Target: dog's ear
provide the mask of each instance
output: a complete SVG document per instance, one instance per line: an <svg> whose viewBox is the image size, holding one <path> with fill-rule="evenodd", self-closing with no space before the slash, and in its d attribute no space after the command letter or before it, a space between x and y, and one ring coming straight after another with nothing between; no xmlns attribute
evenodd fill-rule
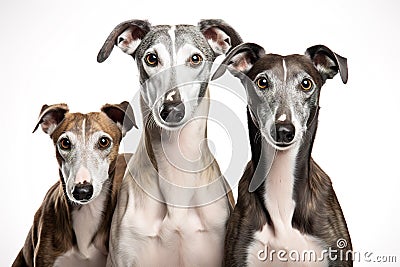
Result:
<svg viewBox="0 0 400 267"><path fill-rule="evenodd" d="M230 52L227 55L225 59L221 62L221 66L217 69L212 78L212 80L216 79L223 75L227 68L246 74L250 70L254 64L259 58L265 54L264 48L254 43L245 43L236 47Z"/></svg>
<svg viewBox="0 0 400 267"><path fill-rule="evenodd" d="M101 111L105 113L110 119L114 121L121 130L122 134L122 136L125 136L126 132L127 132L133 128L133 127L138 128L135 121L135 118L133 110L131 106L128 101L124 101L119 104L105 104L101 109Z"/></svg>
<svg viewBox="0 0 400 267"><path fill-rule="evenodd" d="M38 121L33 131L33 133L38 129L39 125L40 125L43 131L48 134L51 135L60 123L65 117L65 115L69 110L67 104L61 103L62 104L47 105L43 105L41 110L40 113Z"/></svg>
<svg viewBox="0 0 400 267"><path fill-rule="evenodd" d="M201 20L198 24L200 30L203 34L214 52L216 56L227 53L231 49L235 47L243 42L239 34L228 24L222 20L214 19L208 19L206 20Z"/></svg>
<svg viewBox="0 0 400 267"><path fill-rule="evenodd" d="M130 20L121 23L115 27L106 40L99 52L96 60L100 63L104 62L109 56L113 49L114 45L118 46L122 51L130 55L134 56L134 54L141 41L144 37L150 30L150 23L145 20Z"/></svg>
<svg viewBox="0 0 400 267"><path fill-rule="evenodd" d="M328 79L332 79L339 71L343 83L347 83L348 78L348 74L347 59L337 54L332 51L327 47L323 45L318 45L310 47L306 50L305 54L310 57L314 64L316 68L322 76L324 83Z"/></svg>

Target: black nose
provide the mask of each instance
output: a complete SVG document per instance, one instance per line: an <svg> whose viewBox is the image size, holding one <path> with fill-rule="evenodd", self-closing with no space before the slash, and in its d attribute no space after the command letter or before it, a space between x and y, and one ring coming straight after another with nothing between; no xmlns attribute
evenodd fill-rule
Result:
<svg viewBox="0 0 400 267"><path fill-rule="evenodd" d="M271 131L271 136L276 142L284 145L289 143L294 140L295 134L295 128L293 124L291 123L276 123L275 126L275 130L273 127Z"/></svg>
<svg viewBox="0 0 400 267"><path fill-rule="evenodd" d="M160 117L166 122L171 123L178 123L184 118L185 114L185 108L184 104L180 101L175 101L173 102L169 102L162 105L160 113Z"/></svg>
<svg viewBox="0 0 400 267"><path fill-rule="evenodd" d="M93 193L93 186L92 184L85 181L86 182L82 183L76 184L74 188L72 193L74 198L77 200L82 201L88 200L92 197Z"/></svg>

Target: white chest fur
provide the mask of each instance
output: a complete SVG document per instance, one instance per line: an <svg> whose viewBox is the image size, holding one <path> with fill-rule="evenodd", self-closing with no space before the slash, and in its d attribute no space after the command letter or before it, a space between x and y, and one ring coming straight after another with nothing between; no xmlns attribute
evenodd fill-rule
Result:
<svg viewBox="0 0 400 267"><path fill-rule="evenodd" d="M221 266L223 251L223 247L225 228L225 223L228 215L227 202L225 198L206 206L194 208L184 208L172 207L154 200L149 197L143 201L141 206L127 210L130 216L124 216L118 230L119 241L115 249L116 254L113 260L115 266L127 266L133 264L136 266Z"/></svg>
<svg viewBox="0 0 400 267"><path fill-rule="evenodd" d="M253 241L248 248L248 256L247 261L249 266L327 266L328 264L324 256L322 242L314 237L302 234L296 229L292 227L292 219L295 207L295 203L293 199L294 174L296 158L298 149L294 148L289 150L277 152L272 166L265 183L265 189L264 204L270 214L272 225L265 224L261 231L254 232Z"/></svg>
<svg viewBox="0 0 400 267"><path fill-rule="evenodd" d="M168 266L204 266L208 267L221 266L222 262L226 221L229 215L229 208L222 177L217 164L214 160L205 142L206 124L204 117L208 110L208 101L203 101L196 111L204 115L186 124L179 134L173 133L162 135L161 140L151 140L154 158L157 163L157 172L150 172L153 166L145 161L148 157L143 141L140 145L133 160L135 164L130 169L134 178L129 171L124 179L117 206L117 210L113 218L108 266L155 266L159 267ZM135 182L146 185L139 189ZM148 183L152 183L148 191L144 188ZM158 195L147 194L150 190ZM212 199L208 198L215 195L220 196ZM140 169L136 166L147 166Z"/></svg>
<svg viewBox="0 0 400 267"><path fill-rule="evenodd" d="M79 266L92 267L105 266L106 260L106 249L103 244L95 244L93 238L98 229L103 216L104 206L106 198L106 195L103 191L97 198L88 204L84 205L79 209L72 211L72 219L73 227L77 240L77 245L63 255L57 258L54 266L72 266L81 267Z"/></svg>
<svg viewBox="0 0 400 267"><path fill-rule="evenodd" d="M93 245L87 249L88 256L85 256L82 254L75 248L72 249L63 255L57 258L53 266L56 267L96 267L105 266L106 264L107 255L104 254Z"/></svg>

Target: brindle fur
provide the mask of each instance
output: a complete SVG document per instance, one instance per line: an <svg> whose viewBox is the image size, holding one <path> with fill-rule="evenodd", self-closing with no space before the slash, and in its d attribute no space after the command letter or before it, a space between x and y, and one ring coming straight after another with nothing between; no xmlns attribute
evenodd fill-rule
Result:
<svg viewBox="0 0 400 267"><path fill-rule="evenodd" d="M33 224L29 232L24 245L11 267L36 266L53 266L57 258L73 248L78 243L72 225L71 212L76 209L80 209L80 205L70 202L65 191L65 183L60 170L60 179L48 191L40 207L35 214ZM98 129L100 128L110 134L115 141L115 146L112 151L110 157L109 179L103 184L103 188L110 194L106 199L102 220L96 233L94 234L92 243L102 244L104 251L108 252L109 235L109 231L118 193L128 161L130 160L132 154L122 154L118 155L118 149L122 136L121 130L117 126L105 113L91 113L87 114L73 113L68 113L67 107L63 103L57 111L60 116L57 118L60 123L51 136L55 145L58 138L65 130L82 125L83 118L94 125L87 125L87 129L91 131L91 127ZM57 150L56 157L61 167L61 158ZM45 105L41 113L50 106ZM104 121L101 126L98 122L100 120ZM112 105L107 105L103 107L109 108ZM39 121L38 125L44 122Z"/></svg>
<svg viewBox="0 0 400 267"><path fill-rule="evenodd" d="M347 246L341 250L345 256L347 251L352 251L351 241L344 216L328 175L318 166L311 156L315 136L318 122L319 104L319 91L327 78L331 78L337 73L340 66L332 69L334 74L316 70L316 64L327 64L325 57L328 53L328 48L321 46L316 46L307 50L311 55L302 56L296 55L284 57L287 62L296 61L314 78L318 88L316 105L311 108L306 131L301 141L301 145L297 155L296 166L294 176L295 181L293 195L293 199L296 204L292 220L292 226L303 234L311 235L323 241L326 246L336 250L340 250L337 246L337 240L343 237L347 242ZM248 106L247 113L249 135L252 157L247 165L239 183L238 200L235 208L227 224L227 232L225 241L224 260L224 266L247 266L247 249L251 243L255 232L260 231L266 223L272 225L269 213L264 204L265 186L265 181L253 192L249 192L249 186L260 160L262 141L260 130ZM230 53L222 64L230 65L233 57L241 49L247 51L252 67L248 69L247 76L253 81L257 74L273 65L282 56L274 55L264 55L263 49L254 44L245 44ZM353 266L351 255L348 261L329 262L329 266ZM347 65L341 74L343 82L347 82ZM337 55L332 52L331 59ZM219 76L222 72L217 71ZM321 48L320 52L317 48Z"/></svg>

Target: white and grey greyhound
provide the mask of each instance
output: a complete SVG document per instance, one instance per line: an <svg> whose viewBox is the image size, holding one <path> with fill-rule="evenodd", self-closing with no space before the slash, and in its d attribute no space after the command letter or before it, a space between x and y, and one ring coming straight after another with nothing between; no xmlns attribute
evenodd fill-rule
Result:
<svg viewBox="0 0 400 267"><path fill-rule="evenodd" d="M210 101L208 87L212 63L218 55L225 54L233 47L241 43L241 38L232 27L220 20L201 20L197 26L189 25L163 25L153 26L142 20L131 20L119 24L110 34L98 55L98 63L106 60L115 44L136 60L140 75L141 91L141 107L144 126L144 131L136 153L130 164L132 168L125 174L111 228L110 243L110 253L107 262L108 266L221 266L223 253L226 222L234 204L229 187L207 145L207 119Z"/></svg>

